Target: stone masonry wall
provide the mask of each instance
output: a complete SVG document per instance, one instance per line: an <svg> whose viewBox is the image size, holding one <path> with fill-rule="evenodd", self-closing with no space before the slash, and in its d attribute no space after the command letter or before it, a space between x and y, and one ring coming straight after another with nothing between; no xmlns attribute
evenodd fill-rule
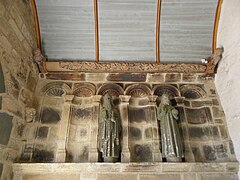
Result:
<svg viewBox="0 0 240 180"><path fill-rule="evenodd" d="M232 162L236 161L233 147L231 139L228 133L224 114L214 85L214 78L204 77L204 74L175 74L155 73L144 74L128 73L130 74L113 73L109 74L105 73L100 74L88 73L60 74L49 73L40 75L35 95L37 115L35 120L27 124L31 128L26 145L27 145L23 152L21 161L28 162L98 162L97 142L98 116L101 96L107 92L114 96L115 103L119 108L122 121L122 157L121 162L157 162L161 161L161 157L159 145L159 128L156 116L156 107L159 103L161 94L166 93L170 94L172 102L180 112L180 125L185 147L185 162Z"/></svg>
<svg viewBox="0 0 240 180"><path fill-rule="evenodd" d="M27 137L26 131L25 110L25 106L33 106L32 102L32 98L37 82L37 70L33 62L32 52L36 47L36 38L34 18L30 1L22 0L1 0L0 3L0 125L0 179L12 179L11 167L11 163L17 159L20 155Z"/></svg>

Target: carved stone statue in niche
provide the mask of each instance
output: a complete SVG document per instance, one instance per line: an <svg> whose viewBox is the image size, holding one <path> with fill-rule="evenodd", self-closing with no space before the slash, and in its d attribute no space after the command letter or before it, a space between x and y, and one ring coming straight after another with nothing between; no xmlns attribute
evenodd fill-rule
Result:
<svg viewBox="0 0 240 180"><path fill-rule="evenodd" d="M160 128L161 142L162 158L166 158L167 162L177 162L181 161L184 155L183 152L183 142L182 137L179 131L178 120L178 110L173 107L170 102L169 97L166 93L161 96L161 102L157 108L157 119L159 120Z"/></svg>
<svg viewBox="0 0 240 180"><path fill-rule="evenodd" d="M99 121L98 145L98 148L101 153L104 162L116 162L119 160L120 154L120 130L121 132L120 118L119 111L114 107L113 102L111 95L107 94L106 93L103 97L102 108L101 106Z"/></svg>

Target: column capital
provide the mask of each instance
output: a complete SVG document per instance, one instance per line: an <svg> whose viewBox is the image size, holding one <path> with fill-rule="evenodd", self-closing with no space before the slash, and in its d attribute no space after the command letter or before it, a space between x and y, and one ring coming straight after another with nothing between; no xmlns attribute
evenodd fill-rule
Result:
<svg viewBox="0 0 240 180"><path fill-rule="evenodd" d="M66 102L70 102L68 103L72 102L72 101L74 97L74 95L69 95L67 94L63 96L65 101Z"/></svg>
<svg viewBox="0 0 240 180"><path fill-rule="evenodd" d="M126 95L119 95L119 98L121 102L129 102L129 101L131 97L132 96Z"/></svg>
<svg viewBox="0 0 240 180"><path fill-rule="evenodd" d="M95 95L91 98L93 98L93 102L100 102L102 97L102 95Z"/></svg>
<svg viewBox="0 0 240 180"><path fill-rule="evenodd" d="M157 95L152 95L148 96L149 101L155 103L158 97Z"/></svg>
<svg viewBox="0 0 240 180"><path fill-rule="evenodd" d="M184 103L185 97L181 96L174 97L175 101L176 99L177 105L182 105Z"/></svg>

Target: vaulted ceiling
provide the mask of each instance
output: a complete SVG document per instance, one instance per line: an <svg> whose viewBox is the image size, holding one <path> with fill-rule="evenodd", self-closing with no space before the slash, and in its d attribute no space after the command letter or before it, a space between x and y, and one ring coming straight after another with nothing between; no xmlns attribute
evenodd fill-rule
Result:
<svg viewBox="0 0 240 180"><path fill-rule="evenodd" d="M202 58L210 56L215 46L216 31L219 15L221 0L202 0L198 1L194 0L35 0L40 31L42 51L47 58L52 61L61 60L70 61L74 60L81 61L129 61L152 62L169 62L200 63Z"/></svg>

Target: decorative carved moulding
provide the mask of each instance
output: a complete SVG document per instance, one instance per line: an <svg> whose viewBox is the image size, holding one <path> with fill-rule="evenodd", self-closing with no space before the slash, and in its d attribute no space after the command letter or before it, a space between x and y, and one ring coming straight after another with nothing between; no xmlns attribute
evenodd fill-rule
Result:
<svg viewBox="0 0 240 180"><path fill-rule="evenodd" d="M86 62L88 61L83 62L77 61L73 62L71 61L67 62L65 61L53 62L47 61L49 62L43 62L47 72L71 72L69 71L76 72L96 72L101 73L112 72L110 73L117 72L150 72L148 73L155 72L160 72L165 73L163 72L188 73L205 73L207 68L207 64L189 64L167 63L168 64L159 63L161 64L142 62L98 62L100 63L92 62Z"/></svg>
<svg viewBox="0 0 240 180"><path fill-rule="evenodd" d="M86 72L105 73L110 72L108 73L121 72L145 72L152 73L156 72L165 73L205 73L209 75L214 74L219 61L222 59L223 48L217 48L213 55L203 60L203 64L179 63L161 63L139 62L102 62L80 61L46 61L46 58L44 57L39 49L36 49L34 53L34 59L37 64L39 69L41 73L52 72Z"/></svg>

